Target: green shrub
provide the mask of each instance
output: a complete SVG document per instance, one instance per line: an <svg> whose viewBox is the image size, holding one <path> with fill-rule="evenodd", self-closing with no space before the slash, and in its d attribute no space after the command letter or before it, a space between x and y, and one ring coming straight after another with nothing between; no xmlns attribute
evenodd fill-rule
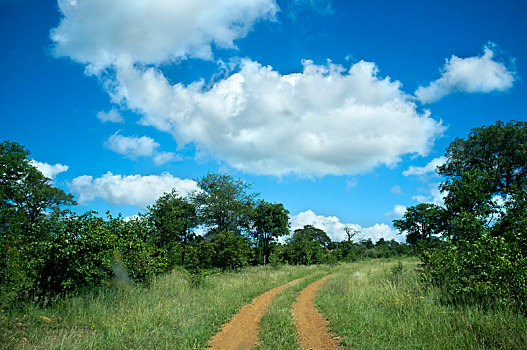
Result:
<svg viewBox="0 0 527 350"><path fill-rule="evenodd" d="M478 239L472 242L459 241L454 244L450 241L444 243L443 246L432 251L423 253L423 259L424 276L426 281L440 287L444 296L455 301L472 302L472 301L481 302L488 305L512 305L521 310L527 312L527 259L517 245L506 242L503 237L493 237L489 235L483 235Z"/></svg>

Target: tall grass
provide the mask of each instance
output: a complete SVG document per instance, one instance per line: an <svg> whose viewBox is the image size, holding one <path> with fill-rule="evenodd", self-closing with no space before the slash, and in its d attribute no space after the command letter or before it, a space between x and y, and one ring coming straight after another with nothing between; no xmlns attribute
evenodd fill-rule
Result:
<svg viewBox="0 0 527 350"><path fill-rule="evenodd" d="M269 267L250 268L238 273L233 272L210 275L196 288L191 287L188 276L178 272L163 276L154 281L150 289L137 288L133 287L127 290L108 290L92 296L72 297L56 303L53 307L44 308L28 305L17 314L2 315L0 322L0 348L40 349L197 349L206 347L207 341L219 330L221 325L227 321L245 304L265 291L294 279L311 274L319 268L314 267L286 266L276 269Z"/></svg>
<svg viewBox="0 0 527 350"><path fill-rule="evenodd" d="M400 262L365 261L344 266L335 277L330 279L321 289L317 303L324 315L329 319L331 329L342 337L341 341L348 349L527 349L527 318L508 310L490 310L475 306L455 306L442 304L438 292L432 289L425 291L419 283L419 276L416 270L418 262L416 259L407 259Z"/></svg>

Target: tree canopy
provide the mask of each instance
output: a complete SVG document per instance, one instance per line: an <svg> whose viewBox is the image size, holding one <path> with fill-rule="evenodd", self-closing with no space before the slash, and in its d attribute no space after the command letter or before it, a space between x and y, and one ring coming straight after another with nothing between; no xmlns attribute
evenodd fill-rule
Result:
<svg viewBox="0 0 527 350"><path fill-rule="evenodd" d="M276 238L289 234L289 211L284 208L282 204L274 204L261 200L255 208L254 221L254 236L263 253L263 263L266 264L269 256L269 245L276 240Z"/></svg>
<svg viewBox="0 0 527 350"><path fill-rule="evenodd" d="M392 225L402 233L406 233L407 236L406 241L410 244L415 244L421 241L429 241L432 237L437 236L443 233L445 228L444 220L445 216L444 210L442 207L428 203L422 203L415 206L408 207L402 219L394 220Z"/></svg>
<svg viewBox="0 0 527 350"><path fill-rule="evenodd" d="M232 176L224 174L209 174L198 180L199 190L192 195L191 201L196 206L199 224L206 226L211 234L223 231L230 231L239 234L250 231L252 224L253 210L256 194L251 194L247 192L252 186L241 179L234 179Z"/></svg>

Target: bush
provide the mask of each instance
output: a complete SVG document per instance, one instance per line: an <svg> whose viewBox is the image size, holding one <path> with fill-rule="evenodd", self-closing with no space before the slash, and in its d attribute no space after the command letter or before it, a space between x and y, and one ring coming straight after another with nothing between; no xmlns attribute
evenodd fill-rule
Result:
<svg viewBox="0 0 527 350"><path fill-rule="evenodd" d="M223 270L228 269L236 270L247 266L251 256L252 251L247 239L230 231L220 231L214 238L212 242L213 243L215 252L213 260L214 266L222 268Z"/></svg>
<svg viewBox="0 0 527 350"><path fill-rule="evenodd" d="M500 306L511 305L525 312L527 311L527 260L517 246L506 241L501 237L493 237L489 235L483 235L473 242L459 241L454 244L450 241L445 242L442 246L429 252L425 251L422 258L425 278L427 282L440 287L444 296L455 301L472 302L480 302L484 304Z"/></svg>

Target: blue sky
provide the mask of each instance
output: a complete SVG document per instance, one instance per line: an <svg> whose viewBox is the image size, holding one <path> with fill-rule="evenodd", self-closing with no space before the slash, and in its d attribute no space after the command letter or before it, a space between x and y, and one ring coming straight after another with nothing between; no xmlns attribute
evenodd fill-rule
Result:
<svg viewBox="0 0 527 350"><path fill-rule="evenodd" d="M0 92L1 140L17 141L29 148L36 163L60 187L74 194L79 203L77 210L111 211L129 216L143 210L161 194L175 186L183 195L195 188L194 180L209 172L225 172L253 183L253 189L268 201L283 203L290 211L293 228L311 223L326 230L333 239L343 239L346 224L362 231L362 237L404 239L391 228L391 221L404 213L404 208L424 201L442 204L433 167L442 162L445 149L455 137L465 137L472 128L502 120L526 120L524 69L527 58L527 3L520 1L446 1L212 0L175 1L119 0L0 0Z"/></svg>

